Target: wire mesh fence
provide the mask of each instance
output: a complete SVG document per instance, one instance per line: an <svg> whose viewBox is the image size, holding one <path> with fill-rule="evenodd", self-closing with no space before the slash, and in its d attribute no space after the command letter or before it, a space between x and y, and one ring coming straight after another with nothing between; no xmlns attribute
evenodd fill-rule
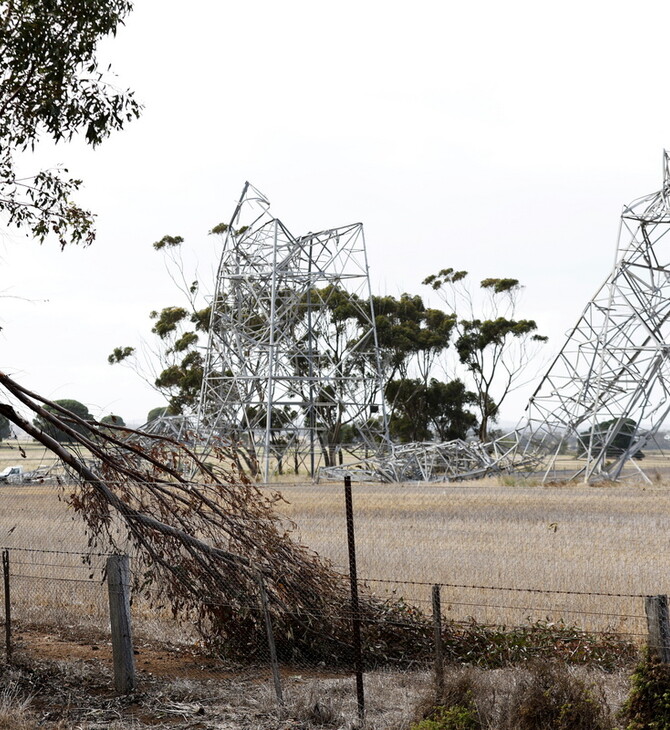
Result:
<svg viewBox="0 0 670 730"><path fill-rule="evenodd" d="M444 660L498 667L540 655L606 667L630 662L647 637L645 596L670 594L665 555L670 516L670 491L662 485L568 486L530 486L491 480L465 484L353 485L359 593L378 599L379 615L366 614L361 621L363 664L366 671L379 666L432 669L435 657L433 606L435 586L439 587ZM8 552L12 622L22 630L50 627L68 637L95 636L99 646L109 641L109 606L105 577L109 553L90 544L85 525L69 505L67 484L3 484L0 546ZM138 651L136 662L140 680L148 673L176 677L185 675L224 676L250 665L272 681L272 653L261 588L234 605L202 596L223 620L233 611L243 614L249 634L217 641L195 615L174 618L171 597L154 585L142 584L147 568L136 549L128 543L134 587L131 612ZM260 488L277 496L276 508L293 540L318 553L344 581L349 581L347 529L342 484L287 483ZM274 636L280 679L290 672L351 674L356 666L351 607L342 605L325 616L296 611L296 622L317 642L325 621L337 620L342 632L322 652L297 652L286 636ZM181 652L179 662L164 649L165 667L147 647L161 643ZM103 654L111 672L111 655Z"/></svg>

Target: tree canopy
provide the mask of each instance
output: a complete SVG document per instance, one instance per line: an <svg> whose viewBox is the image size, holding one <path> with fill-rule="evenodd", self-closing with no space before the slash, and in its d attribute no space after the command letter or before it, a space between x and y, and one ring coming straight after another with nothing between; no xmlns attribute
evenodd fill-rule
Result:
<svg viewBox="0 0 670 730"><path fill-rule="evenodd" d="M110 414L103 417L100 421L101 424L123 427L127 424L121 416Z"/></svg>
<svg viewBox="0 0 670 730"><path fill-rule="evenodd" d="M61 399L53 402L53 405L44 406L46 410L66 422L71 429L78 434L87 435L87 429L79 423L72 421L68 422L68 416L72 414L81 419L86 420L92 420L92 416L89 412L87 407L79 401L71 399ZM52 422L46 420L40 416L36 416L33 420L33 424L49 436L60 442L69 442L77 439L76 437L61 429L55 427Z"/></svg>
<svg viewBox="0 0 670 730"><path fill-rule="evenodd" d="M73 0L10 0L0 5L0 210L7 215L9 223L26 230L41 241L51 234L55 235L63 246L69 242L90 243L94 237L93 215L73 202L73 196L82 181L68 176L68 169L43 170L26 177L17 171L20 155L33 149L42 137L57 142L70 140L81 133L88 144L94 147L111 133L139 115L141 108L131 92L118 90L111 83L108 71L101 72L96 54L98 41L115 32L133 6L126 0L88 0L84 3Z"/></svg>
<svg viewBox="0 0 670 730"><path fill-rule="evenodd" d="M363 389L376 385L369 376L371 359L379 357L371 344L370 316L373 311L385 387L384 394L391 436L398 441L452 440L465 437L469 430L478 428L481 440L488 440L490 424L532 355L530 345L547 340L536 332L536 321L515 317L516 300L522 287L516 278L486 278L479 283L488 305L475 315L474 301L465 282L468 272L445 269L425 280L450 306L445 310L427 306L420 295L404 293L398 297L374 295L369 299L354 295L335 283L305 291L295 298L296 310L288 312L285 326L298 333L291 361L283 364L293 369L292 395L296 396L296 407L272 410L270 444L281 470L285 449L295 440L292 435L305 424L316 430L325 466L342 463L342 446L360 441L359 431L379 419L375 432L384 433L381 412L363 423L348 415L341 406L347 394L336 392L343 382L361 380ZM225 324L234 319L226 307L243 308L245 327L262 335L267 327L267 312L254 309L263 298L265 282L258 280L259 296L220 302L212 320L212 309L198 301L200 293L197 280L190 284L182 269L175 278L187 300L150 313L160 365L154 385L169 398L168 413L192 412L198 403L203 378L204 344L200 338L219 317ZM254 408L249 406L242 415L233 414L227 422L238 465L240 456L254 474L257 470L256 455L243 436L245 429L268 423ZM153 247L168 254L179 267L179 256L173 253L184 242L180 236L164 236ZM134 347L116 347L108 359L113 364L133 357ZM223 233L228 228L220 224L210 232ZM230 370L222 370L220 378L231 378ZM341 379L328 377L335 370ZM452 351L456 365L448 359Z"/></svg>
<svg viewBox="0 0 670 730"><path fill-rule="evenodd" d="M613 418L608 420L597 423L593 429L580 433L577 450L580 459L586 455L590 444L592 451L592 456L599 457L606 443L605 458L615 458L625 453L633 442L638 430L638 425L632 418ZM641 450L637 450L632 456L636 459L643 459L645 455ZM610 439L611 432L615 433L614 437Z"/></svg>
<svg viewBox="0 0 670 730"><path fill-rule="evenodd" d="M161 417L169 414L169 409L166 405L154 408L149 411L146 418L146 422L149 423Z"/></svg>
<svg viewBox="0 0 670 730"><path fill-rule="evenodd" d="M521 376L534 353L534 346L546 342L548 338L537 333L537 323L530 319L516 319L516 311L519 295L523 287L516 278L487 278L480 281L480 290L483 295L482 314L477 317L475 299L466 282L468 272L446 268L424 279L423 283L436 291L453 311L456 337L454 344L460 363L464 366L473 384L476 397L476 406L479 413L479 436L482 441L488 440L490 423L497 419L500 407L508 395L517 385Z"/></svg>
<svg viewBox="0 0 670 730"><path fill-rule="evenodd" d="M9 420L4 416L0 414L0 441L7 439L11 436L11 429Z"/></svg>

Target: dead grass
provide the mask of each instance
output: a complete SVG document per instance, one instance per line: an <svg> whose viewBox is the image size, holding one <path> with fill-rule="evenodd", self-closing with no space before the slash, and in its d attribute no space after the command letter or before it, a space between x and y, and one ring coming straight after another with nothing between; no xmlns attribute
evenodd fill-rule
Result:
<svg viewBox="0 0 670 730"><path fill-rule="evenodd" d="M30 704L30 698L22 694L21 690L15 682L9 681L0 692L0 730L32 730L37 728L37 725L29 710Z"/></svg>
<svg viewBox="0 0 670 730"><path fill-rule="evenodd" d="M354 679L349 676L314 676L293 674L283 677L285 704L278 708L270 679L265 675L247 673L206 680L185 679L167 680L154 676L142 676L138 693L128 698L118 697L112 691L110 678L92 664L71 661L53 662L32 660L29 667L4 668L3 684L9 688L8 717L15 717L17 724L6 726L20 730L32 730L38 726L53 730L138 730L142 728L215 728L221 730L317 730L324 728L351 730L358 726ZM365 679L366 707L366 730L408 730L432 702L456 697L459 690L470 691L490 730L508 728L504 714L511 703L524 696L525 688L534 687L533 671L527 668L509 668L494 670L452 667L446 674L446 694L439 698L434 694L431 674L421 671L388 671L367 673ZM629 684L627 672L605 673L582 669L561 670L564 685L583 685L604 702L604 714L615 715L627 695Z"/></svg>
<svg viewBox="0 0 670 730"><path fill-rule="evenodd" d="M670 522L670 490L660 478L652 484L594 486L555 484L549 487L493 478L471 483L452 484L354 485L354 500L359 576L368 580L369 589L382 596L401 596L430 612L430 584L442 583L442 606L446 616L460 621L471 617L482 623L514 625L540 620L573 623L591 631L617 631L641 643L646 631L642 599L635 596L670 592L670 577L662 564ZM19 615L30 621L51 620L78 613L96 623L106 617L106 596L101 582L104 557L94 558L92 566L83 565L79 556L46 555L12 550L13 591ZM87 537L81 523L57 497L58 489L51 485L12 485L0 487L0 547L77 552L87 550ZM348 572L343 492L339 484L296 483L292 480L275 486L288 502L278 507L295 524L297 539ZM135 608L139 623L158 636L170 622L168 610L150 609L139 600ZM33 445L23 445L32 464L45 463L44 450ZM0 463L15 463L17 454L0 443ZM611 597L577 594L616 593Z"/></svg>
<svg viewBox="0 0 670 730"><path fill-rule="evenodd" d="M670 578L659 556L664 555L670 523L670 487L615 485L605 489L586 486L502 486L494 480L454 485L357 485L353 488L359 575L377 595L402 596L430 612L430 585L411 585L417 583L508 588L516 590L488 590L484 588L443 587L442 604L446 616L462 621L470 616L481 622L510 625L539 620L572 622L592 631L612 630L643 638L645 626L642 598L571 595L567 592L649 595L670 593ZM12 549L13 590L18 612L31 621L72 610L97 619L106 614L106 599L101 581L104 557L94 558L92 566L83 565L80 556L48 555ZM82 523L57 497L57 487L49 485L0 486L0 547L72 552L87 551L87 539ZM278 488L288 503L278 507L296 526L296 538L348 572L343 492L339 484L286 484ZM138 618L155 625L160 616L137 605Z"/></svg>
<svg viewBox="0 0 670 730"><path fill-rule="evenodd" d="M447 616L460 620L473 617L481 622L515 624L543 619L577 624L593 631L612 630L642 637L646 631L641 597L573 595L569 592L647 595L670 592L670 579L659 556L665 554L666 537L670 524L670 491L667 487L618 485L605 489L581 485L506 487L492 481L450 485L357 485L353 488L359 575L370 580L369 587L380 594L401 595L429 611L431 586L414 585L410 582L456 585L443 588L442 604ZM280 492L290 504L282 509L296 524L298 538L347 572L347 554L342 487L331 485L282 486ZM507 591L462 586L488 586L512 589Z"/></svg>

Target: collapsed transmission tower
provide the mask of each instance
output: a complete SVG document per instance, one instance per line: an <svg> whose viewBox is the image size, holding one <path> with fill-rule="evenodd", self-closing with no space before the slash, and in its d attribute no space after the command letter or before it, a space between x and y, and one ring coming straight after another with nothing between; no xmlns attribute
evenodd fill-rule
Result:
<svg viewBox="0 0 670 730"><path fill-rule="evenodd" d="M670 157L664 151L663 186L660 191L638 199L623 209L615 265L609 276L586 307L559 354L540 383L528 405L529 447L550 453L547 473L555 468L558 454L568 452L580 460L569 476L587 481L597 478L617 479L628 461L642 471L639 461L643 449L652 442L670 410L670 234Z"/></svg>
<svg viewBox="0 0 670 730"><path fill-rule="evenodd" d="M342 459L341 444L352 440L374 451L387 437L387 422L383 398L380 355L377 340L362 224L357 224L294 237L282 222L269 214L269 201L247 182L227 230L212 303L208 346L198 414L198 432L232 444L236 458L249 472L262 474L266 482L274 471L307 469L313 477L319 465L332 466Z"/></svg>

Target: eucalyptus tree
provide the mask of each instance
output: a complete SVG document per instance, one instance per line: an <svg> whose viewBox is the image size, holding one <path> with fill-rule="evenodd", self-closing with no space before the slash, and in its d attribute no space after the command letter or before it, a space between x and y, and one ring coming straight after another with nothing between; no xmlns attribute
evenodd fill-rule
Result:
<svg viewBox="0 0 670 730"><path fill-rule="evenodd" d="M10 437L12 432L9 420L4 416L0 414L0 441L4 440Z"/></svg>
<svg viewBox="0 0 670 730"><path fill-rule="evenodd" d="M23 172L27 156L43 138L58 143L82 134L87 144L95 147L111 133L139 115L141 108L130 91L119 91L113 85L108 70L101 71L96 53L99 41L110 34L114 35L133 5L126 0L8 0L0 4L0 208L10 224L26 231L41 241L54 234L62 246L70 242L90 243L95 235L92 214L75 203L73 199L82 181L70 176L66 168Z"/></svg>
<svg viewBox="0 0 670 730"><path fill-rule="evenodd" d="M512 390L519 385L525 369L537 351L537 346L547 341L547 337L537 333L537 323L531 319L516 319L516 311L522 287L518 280L513 278L487 278L480 281L480 291L483 295L480 312L476 312L475 298L466 281L469 272L446 268L424 279L423 284L431 286L441 297L453 312L455 335L454 345L459 360L470 376L476 395L476 406L479 413L479 436L482 441L488 440L489 425L497 419L501 405Z"/></svg>
<svg viewBox="0 0 670 730"><path fill-rule="evenodd" d="M51 404L45 406L45 410L64 421L76 433L84 436L88 435L88 429L81 421L89 421L93 418L85 405L75 399L58 399ZM55 426L51 420L38 414L33 420L33 425L52 438L59 442L68 442L76 440L75 436Z"/></svg>

